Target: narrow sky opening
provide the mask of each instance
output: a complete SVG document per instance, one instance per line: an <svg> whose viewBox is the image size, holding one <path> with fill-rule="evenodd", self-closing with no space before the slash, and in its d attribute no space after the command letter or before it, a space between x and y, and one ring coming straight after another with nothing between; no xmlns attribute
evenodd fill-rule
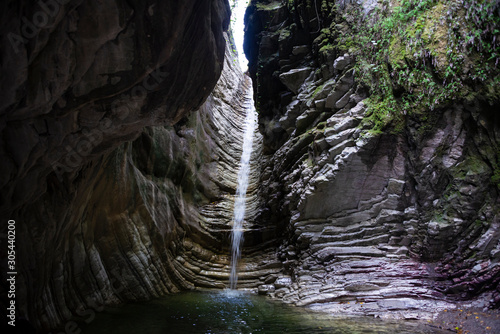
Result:
<svg viewBox="0 0 500 334"><path fill-rule="evenodd" d="M248 60L246 58L243 50L244 30L244 19L245 11L249 3L249 0L233 0L229 2L235 5L233 9L232 8L231 24L233 35L237 50L238 54L239 62L241 68L243 72L247 71Z"/></svg>

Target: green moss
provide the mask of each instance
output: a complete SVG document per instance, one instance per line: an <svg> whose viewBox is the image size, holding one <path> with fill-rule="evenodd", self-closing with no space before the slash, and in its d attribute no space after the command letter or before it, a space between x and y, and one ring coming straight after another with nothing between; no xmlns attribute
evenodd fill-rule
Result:
<svg viewBox="0 0 500 334"><path fill-rule="evenodd" d="M390 44L389 51L389 61L400 66L404 66L405 64L405 58L407 58L406 46L402 43L401 39L397 38L393 38Z"/></svg>
<svg viewBox="0 0 500 334"><path fill-rule="evenodd" d="M289 29L283 29L279 31L279 41L283 41L290 37L291 32L290 31Z"/></svg>
<svg viewBox="0 0 500 334"><path fill-rule="evenodd" d="M440 224L445 223L446 221L445 217L446 217L445 213L444 213L441 211L437 212L436 211L432 220Z"/></svg>
<svg viewBox="0 0 500 334"><path fill-rule="evenodd" d="M314 91L312 95L313 100L314 98L323 88L325 84L321 84L323 85L318 86Z"/></svg>
<svg viewBox="0 0 500 334"><path fill-rule="evenodd" d="M482 1L461 4L451 0L402 0L392 7L387 1L383 3L366 19L361 10L354 8L344 15L346 22L355 22L349 26L349 33L343 34L336 47L347 50L358 57L356 69L357 78L369 89L371 95L367 123L373 124L373 132L384 131L383 124L400 126L401 122L391 122L390 119L399 119L404 116L411 115L423 121L433 119L427 115L453 101L463 99L472 100L478 97L485 98L492 102L500 99L500 72L497 66L500 58L500 42L495 38L500 32L500 6L494 2Z"/></svg>
<svg viewBox="0 0 500 334"><path fill-rule="evenodd" d="M314 166L314 162L312 158L313 157L308 156L306 160L303 162L305 162L305 166L308 168L312 168Z"/></svg>
<svg viewBox="0 0 500 334"><path fill-rule="evenodd" d="M326 121L323 121L319 123L316 126L316 127L318 130L318 132L320 132L324 131L325 127L326 129L327 123Z"/></svg>
<svg viewBox="0 0 500 334"><path fill-rule="evenodd" d="M322 53L329 52L333 50L336 46L334 45L335 39L335 28L329 27L331 28L323 28L317 38L316 37L313 43L316 44L319 49L319 52Z"/></svg>
<svg viewBox="0 0 500 334"><path fill-rule="evenodd" d="M491 171L490 167L479 157L472 155L467 155L466 159L460 163L452 170L454 178L460 180L464 180L468 177L476 175L485 174L489 174Z"/></svg>
<svg viewBox="0 0 500 334"><path fill-rule="evenodd" d="M333 51L335 47L331 44L329 43L325 45L320 48L319 52L321 53L325 53Z"/></svg>
<svg viewBox="0 0 500 334"><path fill-rule="evenodd" d="M491 177L491 182L497 186L500 190L500 149L497 153L496 159L493 164L493 174Z"/></svg>
<svg viewBox="0 0 500 334"><path fill-rule="evenodd" d="M349 36L342 40L337 43L337 47L340 51L352 53L355 51L356 47L356 42L355 42L353 37Z"/></svg>
<svg viewBox="0 0 500 334"><path fill-rule="evenodd" d="M376 99L376 97L371 97L365 100L365 103L367 107L367 112L365 117L362 123L362 127L368 128L371 134L381 134L388 124L394 121L394 119L392 116L396 111L396 102L391 95L387 95L386 98L380 99Z"/></svg>

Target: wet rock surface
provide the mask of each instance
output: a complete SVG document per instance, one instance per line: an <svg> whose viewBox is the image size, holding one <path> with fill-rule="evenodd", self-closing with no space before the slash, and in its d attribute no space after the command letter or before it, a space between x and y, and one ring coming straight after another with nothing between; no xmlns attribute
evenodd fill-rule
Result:
<svg viewBox="0 0 500 334"><path fill-rule="evenodd" d="M254 84L236 66L224 33L229 23L228 1L194 1L151 3L71 1L52 9L49 20L31 35L23 17L32 18L43 9L20 2L2 3L1 89L4 95L0 103L2 215L18 221L18 312L41 330L60 328L71 318L106 305L148 299L187 289L227 287L229 275L229 238L245 114L253 101L250 92L253 88L259 114L248 192L243 255L239 269L238 286L300 306L336 314L366 315L391 319L433 319L440 312L494 308L500 304L500 229L497 185L499 134L498 106L476 99L446 103L426 122L408 115L400 131L371 131L369 93L356 77L357 56L317 38L328 24L340 35L348 30L306 1L253 1L247 12L246 51L250 58L249 71ZM374 1L361 1L365 14L374 10ZM346 14L351 3L343 1L334 9ZM333 1L324 1L327 10L333 9Z"/></svg>
<svg viewBox="0 0 500 334"><path fill-rule="evenodd" d="M62 328L73 318L87 312L96 312L106 305L153 298L169 293L198 288L226 288L229 277L229 238L245 116L252 104L250 79L237 67L228 41L229 6L226 0L131 4L119 3L67 2L37 35L18 45L18 55L6 39L2 39L2 89L6 95L0 110L2 138L2 213L17 222L18 258L17 297L18 313L41 331ZM247 203L246 238L243 251L245 260L240 263L240 287L256 288L281 268L272 249L274 230L254 221L260 202L255 181L258 177L262 138L256 131ZM3 5L2 15L12 17L2 23L2 32L23 35L22 21L17 11L30 17L40 9L14 1Z"/></svg>
<svg viewBox="0 0 500 334"><path fill-rule="evenodd" d="M356 80L356 57L322 40L318 36L328 28L338 34L348 30L327 15L329 3L318 13L304 1L282 2L273 7L264 6L265 1L256 1L247 11L247 52L259 110L260 129L264 136L264 151L261 182L265 219L287 231L277 253L293 283L276 291L274 296L287 302L333 313L348 313L388 318L431 319L440 311L454 309L457 300L465 299L476 305L495 307L499 293L497 220L498 188L491 181L496 154L485 146L498 148L498 117L491 114L491 107L480 101L450 103L434 113L435 121L428 124L408 116L403 130L383 133L371 132L369 118L371 114L367 89ZM373 2L363 2L367 12L373 10ZM331 9L349 18L341 7ZM268 84L277 80L281 82L270 89ZM259 51L250 51L250 45Z"/></svg>
<svg viewBox="0 0 500 334"><path fill-rule="evenodd" d="M246 114L251 107L251 82L236 65L228 45L224 70L214 90L202 107L173 126L146 127L136 140L122 144L117 149L86 165L68 190L54 180L50 184L51 188L34 203L23 207L23 214L18 216L20 222L19 239L33 239L34 243L20 242L18 287L20 311L37 327L47 329L57 328L69 319L86 310L93 310L109 304L148 299L170 293L199 288L225 289L229 284L230 262L230 232ZM256 128L248 192L243 259L240 263L238 287L243 288L257 288L282 268L273 249L274 231L259 224L254 218L261 204L257 195L262 139ZM38 300L37 295L42 295L43 303L29 301ZM43 229L37 224L43 220ZM34 283L29 277L38 277Z"/></svg>
<svg viewBox="0 0 500 334"><path fill-rule="evenodd" d="M497 312L489 311L485 311L481 308L472 308L467 305L459 305L455 310L444 310L440 312L437 318L430 322L434 326L452 331L457 333L468 334L482 334L495 333L500 327L500 314Z"/></svg>

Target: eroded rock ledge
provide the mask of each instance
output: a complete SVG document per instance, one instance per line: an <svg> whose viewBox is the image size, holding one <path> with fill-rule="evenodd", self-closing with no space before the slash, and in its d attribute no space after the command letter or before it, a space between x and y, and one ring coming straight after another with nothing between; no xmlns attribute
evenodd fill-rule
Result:
<svg viewBox="0 0 500 334"><path fill-rule="evenodd" d="M145 126L174 124L189 112L200 107L213 89L222 71L225 49L223 33L228 29L230 10L227 0L142 2L110 1L105 2L76 0L47 2L6 1L1 4L1 79L0 129L4 143L1 147L2 165L0 184L2 188L0 213L13 218L24 204L36 200L49 186L47 180L58 178L69 184L76 178L80 168L90 161L112 151L123 142L135 139Z"/></svg>
<svg viewBox="0 0 500 334"><path fill-rule="evenodd" d="M23 206L23 212L18 215L19 239L33 242L19 242L20 275L18 281L20 313L39 328L50 329L63 325L68 320L90 310L97 311L104 305L151 298L187 289L204 288L224 288L228 286L231 224L246 113L253 103L251 81L235 64L234 56L227 47L223 73L214 90L202 107L172 126L147 127L136 140L122 144L117 149L85 165L70 187L50 181L48 191L32 204ZM260 174L262 138L256 129L248 195L244 259L240 265L239 287L254 288L276 277L281 267L274 251L274 229L264 226L254 219L261 205L256 182Z"/></svg>
<svg viewBox="0 0 500 334"><path fill-rule="evenodd" d="M70 319L101 310L104 305L151 298L182 290L201 287L224 288L229 281L229 236L245 115L252 100L250 79L242 74L226 44L229 13L227 0L149 3L70 1L56 8L48 23L25 41L11 46L8 33L23 37L23 17L31 18L43 9L17 1L2 3L2 99L0 109L2 140L1 210L3 215L17 221L17 298L18 313L41 331L64 327ZM254 220L260 204L256 184L253 180L249 189L245 258L240 267L242 286L256 287L280 269L271 247L275 232ZM262 140L256 132L251 179L258 179Z"/></svg>
<svg viewBox="0 0 500 334"><path fill-rule="evenodd" d="M339 41L351 41L362 20L378 19L371 1L352 2L321 1L316 10L312 1L253 1L246 14L246 52L250 60L249 68L255 87L261 132L264 136L263 170L261 180L264 219L288 231L279 248L279 257L285 265L286 283L261 288L262 292L288 302L336 313L343 312L394 318L432 318L439 310L455 307L455 302L461 301L482 307L498 307L500 300L500 243L498 207L498 185L491 176L498 172L499 118L494 111L500 105L498 95L488 102L485 96L452 100L426 111L427 118L409 113L397 127L377 127L387 115L376 114L378 105L368 98L376 90L361 82L359 71L374 65L357 63L363 59L356 49L341 45ZM391 14L391 6L386 4L381 10ZM439 77L441 69L436 65L434 76ZM403 115L403 105L394 107ZM394 83L395 90L403 88Z"/></svg>
<svg viewBox="0 0 500 334"><path fill-rule="evenodd" d="M226 287L229 270L229 234L245 111L251 102L251 83L234 64L222 36L228 25L228 4L223 0L150 3L66 1L37 34L18 44L17 54L8 39L8 32L23 36L23 16L30 18L41 9L18 2L2 3L2 87L6 97L0 102L2 213L18 221L18 302L20 314L42 330L57 328L71 318L107 304L150 298L185 289ZM370 123L369 89L359 82L354 71L357 56L315 40L326 24L333 24L335 38L349 31L347 23L330 16L333 1L322 1L326 8L316 12L309 1L254 1L247 14L249 43L254 46L250 64L259 112L261 136L256 136L248 204L246 240L239 284L299 305L337 312L408 318L428 317L461 299L479 306L499 306L499 257L498 186L491 180L498 168L498 99L492 103L478 98L439 105L432 122L408 116L401 131L374 133ZM342 2L334 10L340 15L347 13L351 2ZM368 14L374 7L370 0L362 10Z"/></svg>

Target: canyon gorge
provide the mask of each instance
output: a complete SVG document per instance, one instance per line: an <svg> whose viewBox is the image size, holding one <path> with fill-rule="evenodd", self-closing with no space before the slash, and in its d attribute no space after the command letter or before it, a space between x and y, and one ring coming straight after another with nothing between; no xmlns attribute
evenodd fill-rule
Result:
<svg viewBox="0 0 500 334"><path fill-rule="evenodd" d="M2 241L2 309L9 306L7 221L15 220L16 298L17 318L30 323L38 332L63 331L105 306L148 300L182 291L228 288L231 271L231 235L247 114L256 112L246 194L237 286L282 302L331 314L428 321L445 311L464 307L497 312L500 305L500 70L500 4L495 1L251 0L245 15L245 53L249 62L247 74L240 69L230 26L232 5L226 0L145 1L43 0L39 2L3 1L1 6L1 78L0 125Z"/></svg>

